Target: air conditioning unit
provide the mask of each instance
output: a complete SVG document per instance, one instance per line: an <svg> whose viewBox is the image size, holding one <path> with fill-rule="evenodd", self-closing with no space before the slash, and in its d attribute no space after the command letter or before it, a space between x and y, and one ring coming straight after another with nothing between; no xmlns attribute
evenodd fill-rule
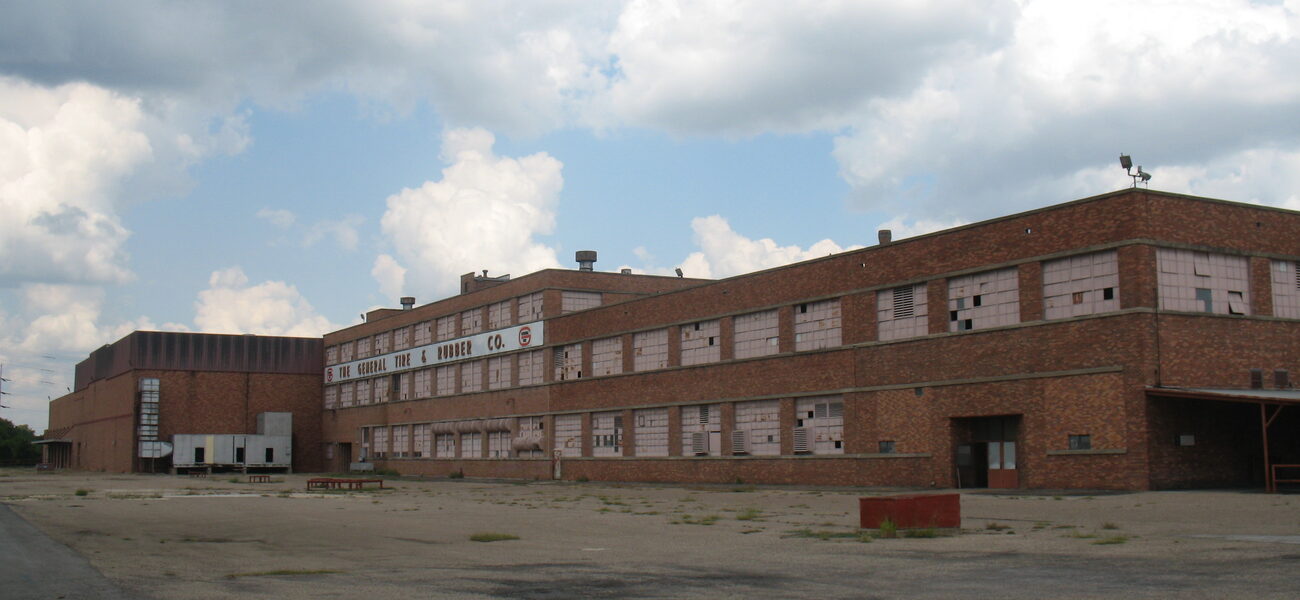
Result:
<svg viewBox="0 0 1300 600"><path fill-rule="evenodd" d="M697 456L708 455L709 453L708 442L708 432L692 432L691 435L692 453Z"/></svg>
<svg viewBox="0 0 1300 600"><path fill-rule="evenodd" d="M747 446L748 432L744 430L733 430L731 433L731 454L736 455L747 454Z"/></svg>
<svg viewBox="0 0 1300 600"><path fill-rule="evenodd" d="M793 452L797 454L811 452L810 433L809 428L803 427L798 427L793 429Z"/></svg>

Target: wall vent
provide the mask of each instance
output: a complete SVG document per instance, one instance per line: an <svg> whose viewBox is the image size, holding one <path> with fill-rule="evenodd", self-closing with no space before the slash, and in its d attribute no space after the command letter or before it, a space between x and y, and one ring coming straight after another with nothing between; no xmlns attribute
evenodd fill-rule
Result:
<svg viewBox="0 0 1300 600"><path fill-rule="evenodd" d="M703 405L699 407L699 424L708 424L710 421L710 413L708 405Z"/></svg>
<svg viewBox="0 0 1300 600"><path fill-rule="evenodd" d="M731 433L731 451L733 455L747 454L747 431L743 430L733 430Z"/></svg>
<svg viewBox="0 0 1300 600"><path fill-rule="evenodd" d="M692 432L691 437L692 449L692 453L697 456L709 455L708 440L708 432Z"/></svg>
<svg viewBox="0 0 1300 600"><path fill-rule="evenodd" d="M1250 369L1250 389L1263 389L1263 369Z"/></svg>
<svg viewBox="0 0 1300 600"><path fill-rule="evenodd" d="M1283 369L1274 370L1274 387L1278 389L1286 389L1290 387L1289 376L1289 372Z"/></svg>
<svg viewBox="0 0 1300 600"><path fill-rule="evenodd" d="M810 453L809 432L807 427L798 427L793 429L793 453Z"/></svg>
<svg viewBox="0 0 1300 600"><path fill-rule="evenodd" d="M893 297L893 316L895 319L899 318L914 317L914 286L902 286L904 287L895 288L892 293Z"/></svg>

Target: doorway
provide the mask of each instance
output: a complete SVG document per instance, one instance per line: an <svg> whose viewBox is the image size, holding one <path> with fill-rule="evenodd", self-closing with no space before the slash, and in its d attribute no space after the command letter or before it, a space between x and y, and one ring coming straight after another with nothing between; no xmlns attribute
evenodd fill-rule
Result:
<svg viewBox="0 0 1300 600"><path fill-rule="evenodd" d="M1017 444L1021 415L954 419L954 431L956 438L956 452L954 463L956 468L957 484L959 488L982 488L1013 489L1019 487L1019 479L1017 457Z"/></svg>

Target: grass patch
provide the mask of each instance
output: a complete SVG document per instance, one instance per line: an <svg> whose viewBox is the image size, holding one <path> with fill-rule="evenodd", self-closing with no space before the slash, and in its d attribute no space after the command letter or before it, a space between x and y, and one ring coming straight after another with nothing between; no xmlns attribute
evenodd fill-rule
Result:
<svg viewBox="0 0 1300 600"><path fill-rule="evenodd" d="M325 569L308 570L294 569L283 569L278 570L238 573L232 573L225 576L228 579L233 579L243 577L272 576L311 575L326 574L334 574L341 573L344 571Z"/></svg>
<svg viewBox="0 0 1300 600"><path fill-rule="evenodd" d="M74 493L76 496L83 497L88 495L92 490L84 489L77 489Z"/></svg>
<svg viewBox="0 0 1300 600"><path fill-rule="evenodd" d="M670 523L675 524L686 524L693 525L712 526L718 521L720 517L716 515L708 515L697 518L692 515L684 514L678 519Z"/></svg>
<svg viewBox="0 0 1300 600"><path fill-rule="evenodd" d="M492 542L514 540L521 539L517 536L512 534L498 533L476 533L469 537L470 540L476 542Z"/></svg>
<svg viewBox="0 0 1300 600"><path fill-rule="evenodd" d="M1114 523L1110 522L1105 522L1101 525L1101 529L1108 530L1116 530L1120 527Z"/></svg>
<svg viewBox="0 0 1300 600"><path fill-rule="evenodd" d="M1011 526L995 522L990 522L986 524L985 529L992 531L1002 531L1006 530L1011 529Z"/></svg>
<svg viewBox="0 0 1300 600"><path fill-rule="evenodd" d="M872 537L858 532L850 532L823 530L801 529L788 531L782 538L797 538L818 539L824 541L835 539L856 539L860 541L862 537Z"/></svg>
<svg viewBox="0 0 1300 600"><path fill-rule="evenodd" d="M898 531L897 524L890 519L885 519L880 523L879 532L879 537L890 539L897 538L898 536Z"/></svg>
<svg viewBox="0 0 1300 600"><path fill-rule="evenodd" d="M462 479L465 477L463 471L453 471L446 476L450 479Z"/></svg>
<svg viewBox="0 0 1300 600"><path fill-rule="evenodd" d="M736 516L736 520L746 521L758 519L762 512L758 508L749 507L739 511Z"/></svg>
<svg viewBox="0 0 1300 600"><path fill-rule="evenodd" d="M1079 531L1076 529L1065 535L1062 537L1067 537L1079 539L1092 539L1097 537L1097 535L1092 533L1087 533Z"/></svg>
<svg viewBox="0 0 1300 600"><path fill-rule="evenodd" d="M936 528L931 527L927 528L903 530L903 537L909 538L927 539L941 537L939 532Z"/></svg>
<svg viewBox="0 0 1300 600"><path fill-rule="evenodd" d="M1110 545L1126 543L1129 539L1127 536L1121 535L1117 535L1095 540L1091 543L1094 545Z"/></svg>

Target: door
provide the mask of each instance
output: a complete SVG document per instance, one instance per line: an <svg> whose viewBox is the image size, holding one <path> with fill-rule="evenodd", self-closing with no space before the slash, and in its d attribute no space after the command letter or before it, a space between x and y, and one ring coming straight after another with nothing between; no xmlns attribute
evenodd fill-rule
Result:
<svg viewBox="0 0 1300 600"><path fill-rule="evenodd" d="M958 487L965 488L983 487L1006 489L1019 487L1017 443L1020 415L954 419L954 431L956 435L956 454L954 460Z"/></svg>

